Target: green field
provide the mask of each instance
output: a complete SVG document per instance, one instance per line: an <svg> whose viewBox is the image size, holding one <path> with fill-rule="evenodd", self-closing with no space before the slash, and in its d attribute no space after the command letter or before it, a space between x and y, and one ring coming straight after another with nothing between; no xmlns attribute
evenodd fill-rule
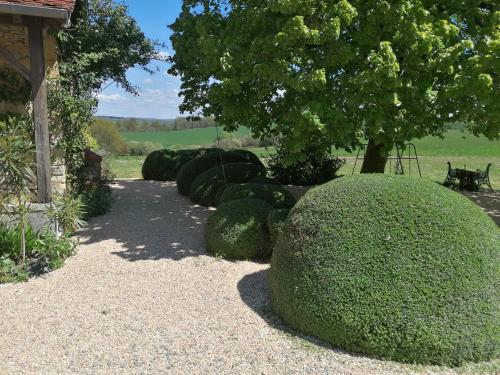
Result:
<svg viewBox="0 0 500 375"><path fill-rule="evenodd" d="M500 141L490 141L483 137L478 137L453 129L448 132L444 140L434 137L427 137L413 142L416 146L423 177L438 181L444 181L447 170L447 161L451 162L454 167L465 167L469 169L484 169L489 162L494 163L490 174L493 185L496 189L500 189ZM212 144L216 136L215 127L180 131L166 132L122 133L127 140L148 141L162 144L165 148L192 148ZM127 157L113 157L108 160L112 169L118 178L141 178L141 168L144 157ZM338 150L337 155L346 159L346 164L339 173L346 175L351 175L356 154L351 154ZM263 158L267 158L273 151L273 148L249 148ZM239 136L248 136L250 133L248 129L242 128L235 134ZM411 163L411 175L418 175L416 162ZM408 174L408 163L404 162L405 173ZM355 173L359 171L360 163L358 163ZM389 173L389 163L385 172Z"/></svg>
<svg viewBox="0 0 500 375"><path fill-rule="evenodd" d="M217 132L216 128L202 128L198 129L164 132L127 132L121 133L126 141L152 142L160 144L164 147L176 149L183 148L196 148L211 145L217 137ZM241 128L233 134L237 137L248 136L250 135L250 130L246 128ZM219 129L219 134L223 133L222 129Z"/></svg>

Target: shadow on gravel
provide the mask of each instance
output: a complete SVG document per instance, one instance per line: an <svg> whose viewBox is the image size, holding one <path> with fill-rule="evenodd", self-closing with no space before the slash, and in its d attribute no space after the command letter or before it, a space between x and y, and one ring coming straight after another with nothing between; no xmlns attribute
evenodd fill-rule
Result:
<svg viewBox="0 0 500 375"><path fill-rule="evenodd" d="M272 311L269 295L268 283L267 280L269 270L263 270L245 276L239 281L237 286L240 296L244 303L254 311L270 326L281 331L299 342L300 346L309 346L313 344L320 347L340 353L348 354L355 357L363 357L363 356L347 352L337 349L326 343L311 336L306 335L294 330L285 324L281 318Z"/></svg>
<svg viewBox="0 0 500 375"><path fill-rule="evenodd" d="M86 228L77 234L82 244L91 244L111 240L118 242L123 249L112 253L129 261L153 260L168 259L178 260L189 257L205 255L204 244L204 223L211 211L205 207L195 206L185 197L177 193L175 183L167 183L137 180L120 180L113 186L114 200L111 212L103 216L92 219Z"/></svg>

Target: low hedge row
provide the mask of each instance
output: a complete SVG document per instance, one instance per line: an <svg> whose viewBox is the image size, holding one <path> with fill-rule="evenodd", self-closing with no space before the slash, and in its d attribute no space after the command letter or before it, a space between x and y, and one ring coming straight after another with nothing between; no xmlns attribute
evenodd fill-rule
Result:
<svg viewBox="0 0 500 375"><path fill-rule="evenodd" d="M190 198L193 203L208 207L214 205L217 194L220 188L229 183L242 183L258 176L264 176L266 172L264 168L251 163L229 163L222 166L217 166L206 171L197 176L191 185L189 195Z"/></svg>
<svg viewBox="0 0 500 375"><path fill-rule="evenodd" d="M287 190L279 185L275 185L262 183L246 183L242 184L235 184L227 187L223 192L219 200L220 204L228 201L246 198L251 198L264 200L276 209L290 209L295 205L296 201L295 197Z"/></svg>

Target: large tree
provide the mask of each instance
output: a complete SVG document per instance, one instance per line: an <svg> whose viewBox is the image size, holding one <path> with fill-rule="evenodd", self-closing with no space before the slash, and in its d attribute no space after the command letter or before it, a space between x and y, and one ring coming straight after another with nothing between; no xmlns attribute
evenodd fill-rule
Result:
<svg viewBox="0 0 500 375"><path fill-rule="evenodd" d="M500 53L499 4L497 0L449 0L441 1L421 0L391 1L369 0L184 0L182 12L172 27L173 33L171 38L175 51L170 72L181 77L183 101L180 109L195 115L214 116L216 120L230 130L242 125L249 126L256 136L280 135L291 153L297 155L312 144L320 154L332 147L352 149L365 139L368 143L367 154L362 168L362 172L383 172L389 152L395 144L403 145L407 141L429 135L443 135L449 122L464 121L475 135L483 134L492 139L498 138L500 127L499 73Z"/></svg>

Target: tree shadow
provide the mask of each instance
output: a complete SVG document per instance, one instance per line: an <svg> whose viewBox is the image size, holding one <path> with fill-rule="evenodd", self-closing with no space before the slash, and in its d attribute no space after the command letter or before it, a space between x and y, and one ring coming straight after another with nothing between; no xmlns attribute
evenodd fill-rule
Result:
<svg viewBox="0 0 500 375"><path fill-rule="evenodd" d="M165 259L180 260L187 257L194 257L206 254L204 247L204 223L212 210L194 205L185 197L177 193L175 183L135 180L120 180L113 186L114 202L112 209L108 214L92 219L86 228L76 233L81 244L87 245L110 241L114 241L121 246L111 243L104 245L124 248L111 253L132 262L144 260L156 260Z"/></svg>
<svg viewBox="0 0 500 375"><path fill-rule="evenodd" d="M491 192L487 191L481 191L477 192L464 192L462 193L478 205L495 221L498 226L500 226L500 192L495 191Z"/></svg>

